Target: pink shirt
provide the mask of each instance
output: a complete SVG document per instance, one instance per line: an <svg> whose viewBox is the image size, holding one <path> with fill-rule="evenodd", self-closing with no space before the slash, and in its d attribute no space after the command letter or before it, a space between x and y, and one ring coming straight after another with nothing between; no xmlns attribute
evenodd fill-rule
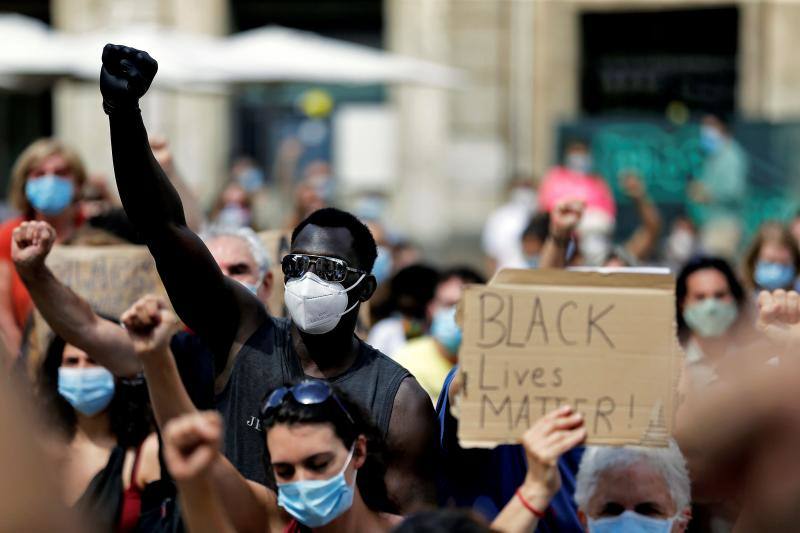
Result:
<svg viewBox="0 0 800 533"><path fill-rule="evenodd" d="M607 213L613 220L616 216L616 204L612 193L608 185L602 177L593 175L579 173L564 167L558 166L550 170L545 176L539 188L538 197L540 209L549 212L563 199L584 201L587 209L596 209Z"/></svg>

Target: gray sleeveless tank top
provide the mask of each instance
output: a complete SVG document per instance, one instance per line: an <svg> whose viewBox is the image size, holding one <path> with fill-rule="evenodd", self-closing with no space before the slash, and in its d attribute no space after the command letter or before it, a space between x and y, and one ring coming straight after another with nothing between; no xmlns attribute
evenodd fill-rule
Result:
<svg viewBox="0 0 800 533"><path fill-rule="evenodd" d="M237 355L227 385L214 401L226 423L223 446L223 453L246 478L263 484L272 485L267 475L268 459L265 436L259 422L258 414L261 403L266 394L276 388L293 382L305 376L291 343L289 319L269 317L250 338ZM410 373L400 365L361 340L359 354L353 366L344 373L329 380L373 416L373 422L385 437L388 431L395 396L401 383Z"/></svg>

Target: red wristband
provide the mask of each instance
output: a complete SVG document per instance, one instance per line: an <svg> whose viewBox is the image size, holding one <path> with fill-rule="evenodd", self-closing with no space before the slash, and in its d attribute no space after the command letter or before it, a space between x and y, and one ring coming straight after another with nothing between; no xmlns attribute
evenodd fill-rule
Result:
<svg viewBox="0 0 800 533"><path fill-rule="evenodd" d="M520 501L526 509L530 511L533 515L540 519L545 518L545 512L539 511L526 500L521 493L519 487L516 494Z"/></svg>

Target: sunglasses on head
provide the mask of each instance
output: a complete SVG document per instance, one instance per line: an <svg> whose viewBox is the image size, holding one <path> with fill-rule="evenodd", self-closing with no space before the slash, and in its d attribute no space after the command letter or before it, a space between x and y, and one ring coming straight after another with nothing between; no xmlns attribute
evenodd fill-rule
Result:
<svg viewBox="0 0 800 533"><path fill-rule="evenodd" d="M347 272L354 272L360 274L367 274L363 270L352 268L344 260L330 257L301 254L289 254L283 257L281 264L284 275L290 278L299 278L309 271L313 263L314 267L314 273L320 278L326 281L339 282L343 282L347 276Z"/></svg>
<svg viewBox="0 0 800 533"><path fill-rule="evenodd" d="M305 405L315 405L322 404L330 398L333 399L351 423L355 426L355 422L350 414L335 394L332 388L327 382L320 380L304 380L299 383L291 387L281 387L275 390L267 397L262 406L260 412L260 418L263 420L283 404L286 399L290 396L298 403Z"/></svg>

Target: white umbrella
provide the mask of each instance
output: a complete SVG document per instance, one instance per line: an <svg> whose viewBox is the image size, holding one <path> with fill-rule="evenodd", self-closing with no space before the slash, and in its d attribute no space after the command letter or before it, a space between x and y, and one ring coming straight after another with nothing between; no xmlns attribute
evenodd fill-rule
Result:
<svg viewBox="0 0 800 533"><path fill-rule="evenodd" d="M390 53L383 50L323 37L313 33L272 26L263 27L222 38L188 33L152 25L128 26L78 34L51 31L45 23L19 15L0 15L0 79L13 80L33 75L59 76L68 75L86 79L96 79L99 75L102 50L106 43L123 44L147 51L159 62L159 72L154 82L155 86L178 86L183 89L203 90L220 88L219 84L300 81L327 83L411 83L444 87L461 86L465 78L460 71L434 63Z"/></svg>
<svg viewBox="0 0 800 533"><path fill-rule="evenodd" d="M236 82L305 81L339 83L418 83L437 86L452 87L462 85L464 76L458 70L433 63L390 53L379 49L320 36L314 33L273 26L268 26L235 34L225 41L225 63L219 65L220 70L225 71L229 80Z"/></svg>
<svg viewBox="0 0 800 533"><path fill-rule="evenodd" d="M69 50L61 45L60 36L50 30L48 26L42 22L32 18L14 14L0 15L0 75L10 80L9 76L44 75L56 75L68 73L69 69L67 62L69 58Z"/></svg>
<svg viewBox="0 0 800 533"><path fill-rule="evenodd" d="M85 34L65 36L66 45L70 50L69 69L71 74L77 77L92 79L99 76L103 46L108 43L120 44L146 51L157 60L159 66L158 73L154 82L154 86L182 86L189 85L196 89L212 88L218 83L227 81L216 66L222 62L220 55L224 52L223 40L215 37L193 34L156 26L141 25L116 29L112 28Z"/></svg>

